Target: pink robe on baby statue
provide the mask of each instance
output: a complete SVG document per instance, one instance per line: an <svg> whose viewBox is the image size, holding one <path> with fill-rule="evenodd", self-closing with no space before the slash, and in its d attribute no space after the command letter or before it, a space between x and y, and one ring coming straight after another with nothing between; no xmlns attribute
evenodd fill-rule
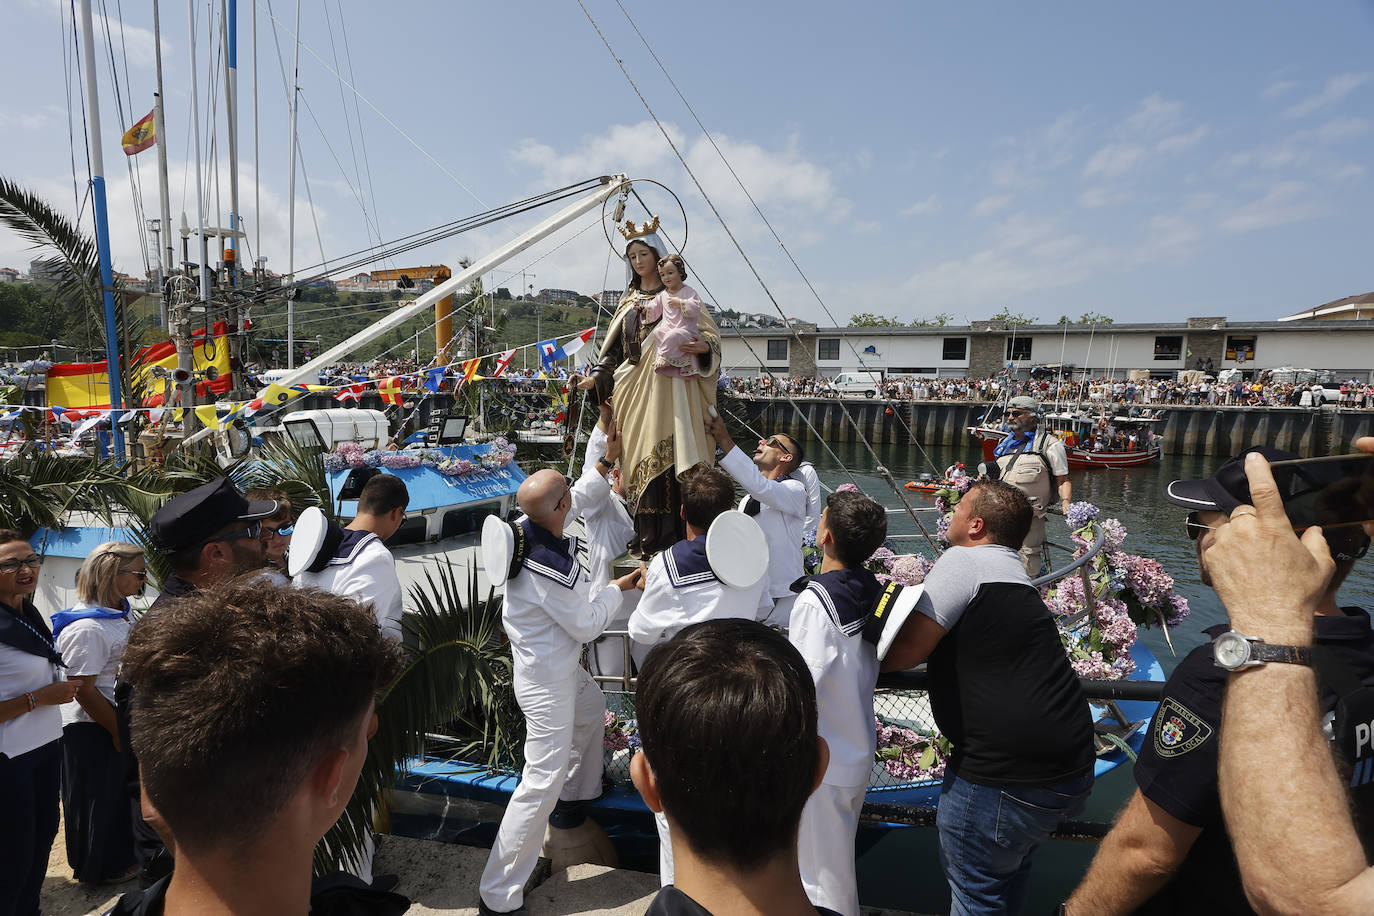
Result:
<svg viewBox="0 0 1374 916"><path fill-rule="evenodd" d="M664 289L646 307L643 319L646 324L662 318L654 330L655 356L654 370L658 375L673 377L688 377L698 374L698 362L695 354L684 352L683 347L698 337L698 318L703 304L693 288L684 284L675 293ZM670 305L669 299L681 299L681 306Z"/></svg>

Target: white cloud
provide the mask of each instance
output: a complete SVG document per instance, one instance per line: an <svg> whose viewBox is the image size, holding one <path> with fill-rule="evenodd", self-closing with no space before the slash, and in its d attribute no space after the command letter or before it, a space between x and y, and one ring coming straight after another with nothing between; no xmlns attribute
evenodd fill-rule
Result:
<svg viewBox="0 0 1374 916"><path fill-rule="evenodd" d="M1004 208L1011 202L1012 198L1006 195L995 195L984 198L976 203L972 210L973 216L985 216Z"/></svg>
<svg viewBox="0 0 1374 916"><path fill-rule="evenodd" d="M1228 232L1239 233L1274 227L1315 218L1322 212L1315 203L1304 197L1309 188L1304 182L1288 181L1274 185L1260 198L1235 208L1220 220L1220 226Z"/></svg>
<svg viewBox="0 0 1374 916"><path fill-rule="evenodd" d="M1147 137L1154 136L1171 131L1180 123L1183 109L1183 102L1166 100L1156 93L1143 99L1135 112L1126 119L1125 124L1126 129L1136 134Z"/></svg>
<svg viewBox="0 0 1374 916"><path fill-rule="evenodd" d="M904 217L909 217L923 214L935 211L938 206L936 200L936 194L932 193L928 197L909 206L900 211L900 215Z"/></svg>
<svg viewBox="0 0 1374 916"><path fill-rule="evenodd" d="M1345 181L1363 176L1367 169L1362 165L1352 163L1339 167L1332 173L1331 178L1336 181Z"/></svg>
<svg viewBox="0 0 1374 916"><path fill-rule="evenodd" d="M1305 117L1321 109L1337 104L1352 92L1374 77L1374 73L1364 72L1341 74L1330 78L1322 91L1299 102L1282 112L1285 117L1296 118Z"/></svg>
<svg viewBox="0 0 1374 916"><path fill-rule="evenodd" d="M1040 187L1044 184L1046 174L1068 165L1073 159L1082 143L1085 131L1082 110L1073 110L1061 114L1047 126L1027 132L1019 136L1000 139L994 146L1012 151L993 163L991 175L994 186L1008 190L1028 190Z"/></svg>
<svg viewBox="0 0 1374 916"><path fill-rule="evenodd" d="M1292 80L1277 79L1260 92L1260 97L1267 100L1273 100L1300 86L1299 82Z"/></svg>
<svg viewBox="0 0 1374 916"><path fill-rule="evenodd" d="M1175 134L1161 139L1156 146L1156 151L1164 153L1181 151L1193 147L1210 133L1208 125L1203 124L1188 132Z"/></svg>
<svg viewBox="0 0 1374 916"><path fill-rule="evenodd" d="M1101 177L1108 178L1119 177L1145 160L1147 152L1143 147L1133 144L1108 144L1096 152L1085 167L1083 173L1084 177Z"/></svg>
<svg viewBox="0 0 1374 916"><path fill-rule="evenodd" d="M1334 119L1311 131L1301 131L1293 136L1294 142L1304 142L1308 140L1324 143L1336 143L1368 133L1372 127L1370 121L1356 117L1346 117Z"/></svg>
<svg viewBox="0 0 1374 916"><path fill-rule="evenodd" d="M1094 187L1086 189L1078 198L1078 203L1085 208L1095 209L1125 202L1131 199L1131 195L1127 192L1120 190L1102 187Z"/></svg>
<svg viewBox="0 0 1374 916"><path fill-rule="evenodd" d="M51 117L50 112L44 111L9 114L0 110L0 129L12 129L26 131L38 130L44 128L50 123Z"/></svg>
<svg viewBox="0 0 1374 916"><path fill-rule="evenodd" d="M126 57L130 69L151 70L155 65L154 46L154 35L151 29L133 25L112 16L104 16L97 10L93 10L93 28L97 38L97 59L108 54L103 38L106 34L110 35L115 44L116 57ZM61 0L26 0L26 6L58 16L62 15L69 5ZM175 59L174 45L168 41L164 30L161 43L164 59Z"/></svg>

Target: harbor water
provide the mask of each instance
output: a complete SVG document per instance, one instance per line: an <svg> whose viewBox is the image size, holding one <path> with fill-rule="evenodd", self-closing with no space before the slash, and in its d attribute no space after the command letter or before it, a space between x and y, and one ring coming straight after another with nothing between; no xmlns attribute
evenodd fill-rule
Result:
<svg viewBox="0 0 1374 916"><path fill-rule="evenodd" d="M1071 471L1075 499L1095 503L1105 518L1117 517L1129 531L1124 550L1160 560L1191 604L1191 616L1171 634L1176 657L1157 628L1141 634L1168 674L1183 655L1208 639L1202 630L1225 621L1225 612L1210 589L1199 581L1194 545L1184 531L1184 510L1164 500L1163 491L1169 480L1209 476L1225 457L1165 455L1158 463L1135 469ZM893 830L868 848L861 848L859 875L865 905L892 907L918 912L947 912L948 898L938 863L938 846L934 829ZM890 508L901 505L887 484L873 469L881 463L900 484L924 472L939 474L949 465L961 460L972 470L981 459L981 450L971 439L966 447L927 447L924 453L914 445L875 445L877 461L864 445L853 443L831 445L829 450L812 441L808 453L825 484L854 483ZM1048 913L1076 887L1097 848L1097 843L1051 841L1037 851L1028 913ZM1110 822L1134 789L1130 765L1123 765L1097 782L1084 820ZM1342 604L1374 608L1374 558L1362 560L1341 590ZM920 533L914 523L904 516L890 516L890 534ZM1050 518L1050 540L1068 545L1068 531L1061 518ZM923 538L899 540L911 552L934 553ZM914 508L931 508L934 499L909 490L906 495ZM918 512L926 529L934 533L936 511Z"/></svg>

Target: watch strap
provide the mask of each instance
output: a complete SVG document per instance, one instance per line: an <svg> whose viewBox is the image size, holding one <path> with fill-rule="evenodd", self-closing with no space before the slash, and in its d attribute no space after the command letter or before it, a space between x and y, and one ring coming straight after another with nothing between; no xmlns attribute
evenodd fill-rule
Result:
<svg viewBox="0 0 1374 916"><path fill-rule="evenodd" d="M614 463L607 460L604 456L598 459L598 463L605 467L605 468L610 469L614 467Z"/></svg>
<svg viewBox="0 0 1374 916"><path fill-rule="evenodd" d="M1311 648L1287 645L1275 645L1255 640L1250 646L1252 660L1263 663L1274 662L1307 665L1312 665L1312 655Z"/></svg>

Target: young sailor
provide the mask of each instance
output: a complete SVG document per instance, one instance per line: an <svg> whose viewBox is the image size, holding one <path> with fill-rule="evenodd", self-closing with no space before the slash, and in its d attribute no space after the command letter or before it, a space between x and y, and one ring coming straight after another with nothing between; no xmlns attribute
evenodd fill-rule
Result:
<svg viewBox="0 0 1374 916"><path fill-rule="evenodd" d="M578 540L563 535L566 520L580 511L583 499L558 472L544 468L524 480L516 495L525 518L509 527L492 518L483 533L483 550L489 578L507 583L502 622L513 651L515 696L527 720L524 769L504 814L480 883L480 909L483 914L518 911L523 905L523 888L535 868L549 815L560 800L575 802L594 798L601 793L601 745L604 732L604 696L578 662L582 645L599 635L620 607L623 591L638 587L642 575L638 570L597 589L578 557ZM488 546L491 529L505 537L499 550Z"/></svg>
<svg viewBox="0 0 1374 916"><path fill-rule="evenodd" d="M404 481L394 475L378 473L366 482L359 497L357 515L342 532L342 540L328 539L315 562L294 578L296 586L319 588L337 595L349 597L361 604L371 604L384 634L399 642L402 638L401 622L403 591L395 566L395 560L383 542L395 534L403 521L409 497Z"/></svg>
<svg viewBox="0 0 1374 916"><path fill-rule="evenodd" d="M712 523L734 505L735 491L730 477L719 469L698 465L679 478L683 503L682 516L686 524L687 538L654 556L645 573L644 592L627 625L637 649L647 650L672 638L686 626L712 619L755 618L767 577L762 577L751 587L734 588L725 584L713 569L706 548L706 534ZM672 847L666 817L660 812L655 814L660 843L660 877L662 886L673 884L674 874Z"/></svg>
<svg viewBox="0 0 1374 916"><path fill-rule="evenodd" d="M884 543L888 523L882 506L861 493L841 491L829 495L818 526L817 543L824 555L819 574L812 577L797 598L791 613L788 638L805 660L816 686L820 734L830 747L830 761L822 781L803 809L799 839L799 866L811 902L849 916L857 916L859 907L855 868L854 840L875 753L873 694L879 667L875 646L861 637L883 587L862 564Z"/></svg>
<svg viewBox="0 0 1374 916"><path fill-rule="evenodd" d="M601 405L600 418L590 434L585 454L582 477L575 489L587 492L588 504L582 514L588 538L588 568L594 590L609 583L614 561L625 553L629 542L634 536L634 525L625 505L622 488L618 491L618 471L612 484L612 472L620 458L622 447L619 429L612 418L611 406L608 402ZM606 676L623 676L625 664L624 646L620 637L601 637L589 649L589 664L594 674ZM625 592L620 610L606 629L623 630L634 607L637 591ZM603 487L594 478L607 482Z"/></svg>

